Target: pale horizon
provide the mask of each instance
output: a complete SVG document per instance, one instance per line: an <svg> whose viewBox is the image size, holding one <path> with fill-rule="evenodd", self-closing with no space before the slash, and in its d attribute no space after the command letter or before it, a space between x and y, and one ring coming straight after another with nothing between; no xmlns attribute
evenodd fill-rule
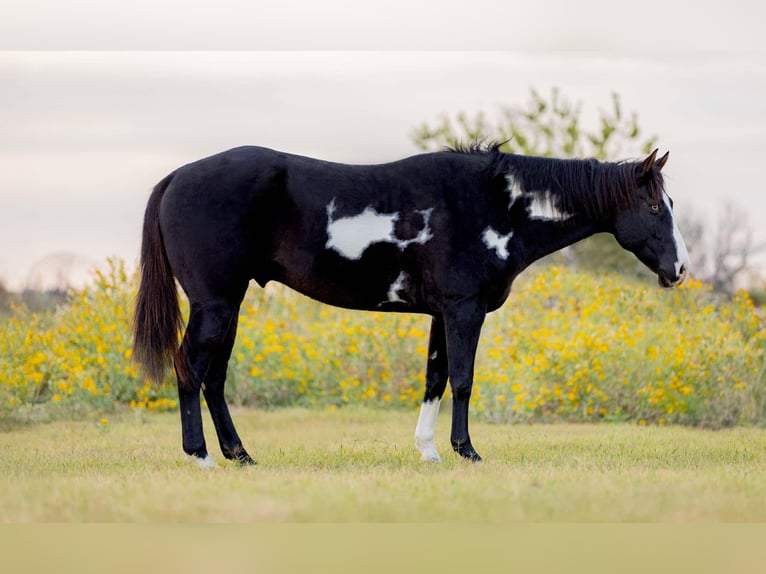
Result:
<svg viewBox="0 0 766 574"><path fill-rule="evenodd" d="M648 2L638 11L601 0L588 0L576 10L562 0L550 0L514 9L481 0L470 10L458 11L458 3L439 3L445 13L436 17L429 2L413 7L407 23L396 21L405 3L394 2L372 18L344 0L331 0L322 13L313 3L293 12L280 3L269 4L270 26L249 7L225 32L198 37L207 13L188 2L189 26L183 29L171 25L179 2L150 4L142 0L122 15L90 0L78 0L65 11L59 3L19 2L0 25L0 113L0 243L0 278L13 290L26 286L40 261L58 252L83 269L117 255L133 266L137 261L142 213L152 185L180 165L238 145L253 144L340 162L361 163L390 161L419 152L409 138L416 125L460 112L497 114L501 106L524 104L532 87L545 96L557 87L565 97L582 102L585 121L610 105L611 93L618 93L625 111L637 111L644 135L657 135L659 148L671 151L666 184L681 215L685 209L709 218L727 200L742 206L759 241L766 241L766 199L760 166L766 150L766 60L759 19L730 5ZM348 17L359 16L357 27L333 17L333 8ZM101 26L89 25L88 13L105 17ZM296 51L219 51L263 47ZM616 18L628 24L606 26ZM510 26L531 20L536 26ZM545 13L567 16L547 20ZM221 10L240 4L226 1ZM164 51L195 48L201 51Z"/></svg>

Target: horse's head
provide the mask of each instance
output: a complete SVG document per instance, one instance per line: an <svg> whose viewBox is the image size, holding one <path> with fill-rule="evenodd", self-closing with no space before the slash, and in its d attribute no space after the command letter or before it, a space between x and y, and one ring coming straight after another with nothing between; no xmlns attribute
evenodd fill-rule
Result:
<svg viewBox="0 0 766 574"><path fill-rule="evenodd" d="M614 235L621 246L635 254L641 262L658 275L659 284L663 287L673 287L683 283L690 262L686 246L673 215L673 202L664 190L660 171L667 161L669 153L656 160L657 149L653 151L643 162L636 164L635 176L637 185L638 201L629 207L618 212L614 222Z"/></svg>

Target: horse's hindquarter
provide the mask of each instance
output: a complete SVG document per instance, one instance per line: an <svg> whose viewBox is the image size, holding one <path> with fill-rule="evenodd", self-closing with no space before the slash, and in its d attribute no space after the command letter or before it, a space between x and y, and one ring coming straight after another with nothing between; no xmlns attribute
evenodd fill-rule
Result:
<svg viewBox="0 0 766 574"><path fill-rule="evenodd" d="M274 189L281 173L278 158L272 151L255 148L237 148L183 166L176 171L164 194L160 207L160 226L168 259L175 275L189 296L193 298L195 290L212 290L224 293L232 286L252 278L252 262L265 256L262 250L267 212L261 207L270 189Z"/></svg>

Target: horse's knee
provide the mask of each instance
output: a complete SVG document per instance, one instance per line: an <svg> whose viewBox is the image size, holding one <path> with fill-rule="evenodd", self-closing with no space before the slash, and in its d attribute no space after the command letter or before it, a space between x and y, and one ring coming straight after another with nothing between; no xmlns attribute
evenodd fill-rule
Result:
<svg viewBox="0 0 766 574"><path fill-rule="evenodd" d="M216 347L224 342L231 325L233 312L229 309L207 309L201 315L196 329L194 335L196 344L201 347L206 348Z"/></svg>
<svg viewBox="0 0 766 574"><path fill-rule="evenodd" d="M468 400L471 395L472 385L472 381L462 381L458 380L458 381L452 383L452 392L454 400Z"/></svg>

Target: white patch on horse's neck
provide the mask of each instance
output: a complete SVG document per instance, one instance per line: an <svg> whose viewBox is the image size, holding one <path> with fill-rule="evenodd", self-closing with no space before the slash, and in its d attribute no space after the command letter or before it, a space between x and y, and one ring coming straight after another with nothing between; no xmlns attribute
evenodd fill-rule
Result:
<svg viewBox="0 0 766 574"><path fill-rule="evenodd" d="M406 275L403 271L399 273L396 279L391 285L388 291L388 302L406 302L401 298L399 297L398 292L404 287L404 283L406 279Z"/></svg>
<svg viewBox="0 0 766 574"><path fill-rule="evenodd" d="M513 236L513 231L512 231L505 235L499 235L495 230L488 226L484 231L481 238L489 250L494 250L496 254L499 258L504 260L508 258L509 254L507 247L508 240Z"/></svg>
<svg viewBox="0 0 766 574"><path fill-rule="evenodd" d="M415 443L417 448L421 453L421 460L433 462L440 462L440 458L438 453L435 448L434 440L436 423L440 406L440 399L433 399L433 400L422 403L419 417L415 432Z"/></svg>
<svg viewBox="0 0 766 574"><path fill-rule="evenodd" d="M530 219L541 221L564 221L572 217L572 215L561 211L555 206L552 195L548 190L543 192L531 192L532 200L527 207L527 211Z"/></svg>
<svg viewBox="0 0 766 574"><path fill-rule="evenodd" d="M511 173L507 173L505 176L507 183L507 188L509 195L509 210L519 198L527 197L531 197L527 210L530 219L540 221L564 221L573 216L559 210L554 203L554 199L549 191L527 191L523 189L518 179Z"/></svg>
<svg viewBox="0 0 766 574"><path fill-rule="evenodd" d="M523 190L520 183L512 174L508 173L505 177L508 184L507 189L509 193L509 209L515 202L518 198L523 196Z"/></svg>
<svg viewBox="0 0 766 574"><path fill-rule="evenodd" d="M676 259L675 266L676 274L680 276L682 266L689 267L690 260L687 248L684 240L679 229L672 210L669 197L667 193L663 192L663 199L667 209L672 219L674 240L676 248Z"/></svg>
<svg viewBox="0 0 766 574"><path fill-rule="evenodd" d="M423 227L414 238L404 240L396 237L395 232L395 225L399 218L399 213L383 214L378 213L372 206L368 206L358 215L333 219L335 208L334 198L327 206L328 223L327 228L328 239L325 248L333 249L343 256L349 259L360 259L367 248L374 243L383 242L395 243L401 251L412 243L424 244L433 237L430 227L430 219L432 208L416 211L422 215L424 221Z"/></svg>

